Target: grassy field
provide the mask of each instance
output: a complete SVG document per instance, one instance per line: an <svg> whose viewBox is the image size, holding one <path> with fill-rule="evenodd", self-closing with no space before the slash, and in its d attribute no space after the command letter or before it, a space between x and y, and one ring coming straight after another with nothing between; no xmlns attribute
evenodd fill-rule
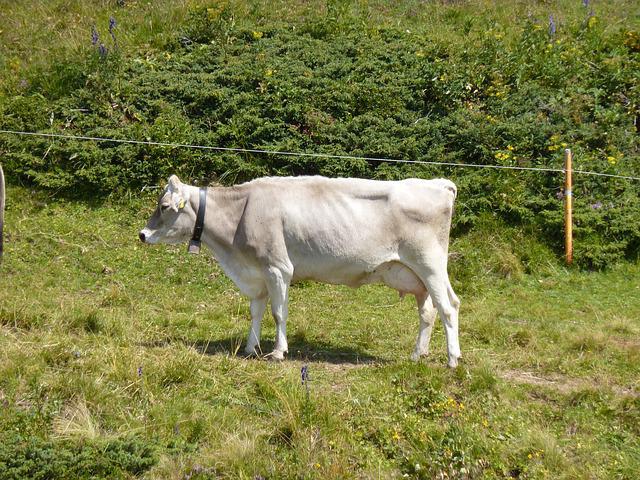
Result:
<svg viewBox="0 0 640 480"><path fill-rule="evenodd" d="M578 249L613 249L613 243L629 240L627 259L596 272L565 267L551 248L559 242L553 218L561 219L560 183L545 185L541 194L548 207L545 231L537 224L515 218L538 218L537 210L507 209L514 198L530 209L531 197L521 173L493 178L461 177L449 273L461 301L460 343L464 355L457 370L447 369L443 329L438 323L431 343L432 356L418 363L409 360L419 325L414 301L378 285L357 290L305 282L291 289L288 356L282 363L242 357L249 321L248 303L205 251L199 257L186 255L186 247L144 246L136 239L155 203L155 193L136 193L131 187L98 198L72 189L60 194L64 163L76 158L66 144L41 140L36 146L6 137L0 151L9 181L4 262L0 266L0 480L122 478L175 479L379 478L457 479L479 478L636 479L640 470L640 264L632 240L637 198L622 181L599 191L595 182L577 178L576 189ZM638 154L635 126L630 121L637 112L637 86L630 65L637 59L639 19L637 1L0 0L0 124L52 130L70 127L43 104L60 97L59 112L75 111L77 98L64 96L70 79L84 78L85 69L112 64L101 61L90 36L93 25L114 55L108 19L115 18L118 52L113 65L130 65L132 98L123 97L132 106L141 91L135 82L164 72L208 101L206 82L172 74L170 65L186 62L191 54L179 46L183 29L214 23L236 62L215 64L215 41L197 46L212 63L207 68L229 78L246 78L244 69L265 67L264 77L251 92L231 92L222 104L252 97L269 82L284 89L288 64L279 41L296 40L303 55L309 45L324 45L286 31L299 24L321 38L323 29L363 30L371 42L367 48L384 58L354 64L366 74L405 64L390 56L400 51L409 64L439 65L426 80L442 83L440 100L458 87L465 91L468 71L461 61L495 48L495 77L479 83L485 89L459 113L471 145L495 135L485 147L488 161L498 162L522 147L522 158L539 149L539 157L560 162L565 136L540 134L536 125L551 127L538 110L567 119L566 140L586 138L577 162L590 156L594 170L634 167ZM514 79L527 78L525 64L556 79L567 65L581 72L593 68L594 81L611 82L607 90L576 83L577 101L557 91L558 100L543 92L530 110L516 116L521 84L502 84L503 57ZM100 92L92 70L79 88L89 100L105 96L104 109L97 108L120 131L142 119L112 112L118 106L108 89ZM168 109L153 138L185 141L179 118L186 124L201 117L187 114L180 103ZM102 159L119 167L156 161L178 169L183 152L151 151L148 157L115 157L106 149ZM352 136L369 137L368 155L389 129L363 132L356 124ZM49 189L32 189L40 167L50 161ZM327 146L335 147L331 117L309 117L320 133L327 118ZM278 68L254 62L252 47L272 52ZM265 318L262 348L268 352L275 334L273 319ZM331 103L346 87L321 92ZM399 40L387 51L379 32ZM379 178L393 178L406 172L390 167ZM347 65L352 55L347 47L336 56ZM81 143L80 153L97 153L96 145ZM254 129L241 115L229 124ZM559 34L547 33L550 13ZM307 366L310 380L301 382L301 368ZM422 46L406 52L400 41ZM605 232L611 242L602 242L594 230ZM531 41L532 51L512 49ZM408 115L407 126L424 125ZM376 99L384 106L389 92ZM77 77L63 75L78 67ZM150 83L146 93L161 91Z"/></svg>
<svg viewBox="0 0 640 480"><path fill-rule="evenodd" d="M536 268L514 267L508 243L521 243L516 237L502 238L485 230L453 239L452 277L463 302L460 329L463 362L457 370L448 370L442 327L435 328L431 358L418 364L408 360L418 325L414 302L377 285L357 290L308 283L296 286L291 293L290 356L284 363L245 359L239 354L249 325L248 304L208 255L188 256L184 247L145 247L135 237L155 202L151 195L92 204L60 200L20 188L10 188L6 227L8 235L0 279L0 478L248 478L633 478L640 469L640 264L626 264L598 274L567 270L551 258ZM266 318L263 347L267 351L274 338L273 320ZM300 366L308 364L310 383L301 385Z"/></svg>

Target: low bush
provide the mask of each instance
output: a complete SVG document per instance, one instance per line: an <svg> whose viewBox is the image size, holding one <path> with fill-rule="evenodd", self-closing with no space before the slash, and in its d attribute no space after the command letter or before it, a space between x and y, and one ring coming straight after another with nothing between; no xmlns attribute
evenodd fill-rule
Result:
<svg viewBox="0 0 640 480"><path fill-rule="evenodd" d="M340 10L326 17L308 16L293 25L239 18L231 7L195 8L179 33L161 50L128 54L114 47L86 49L63 64L36 73L24 83L8 87L0 106L0 128L123 139L397 159L517 167L562 168L563 149L572 147L577 169L640 177L636 120L639 99L637 31L603 28L606 20L585 12L558 21L532 17L502 25L473 20L471 10L458 9L454 20L464 25L464 34L455 43L424 31L374 26ZM1 136L0 146L6 170L13 178L59 192L95 196L157 184L173 172L200 183L215 179L230 184L259 176L315 174L389 179L450 176L460 187L455 227L464 232L487 212L509 225L524 226L557 251L562 244L562 174L448 167L363 160L213 151L131 144ZM575 191L577 263L597 269L623 258L637 258L640 250L640 182L577 174Z"/></svg>
<svg viewBox="0 0 640 480"><path fill-rule="evenodd" d="M157 463L153 448L141 440L133 438L87 443L68 441L45 440L35 436L24 437L17 433L2 436L0 444L0 477L6 480L34 478L78 479L113 478L130 478L134 475L140 475Z"/></svg>

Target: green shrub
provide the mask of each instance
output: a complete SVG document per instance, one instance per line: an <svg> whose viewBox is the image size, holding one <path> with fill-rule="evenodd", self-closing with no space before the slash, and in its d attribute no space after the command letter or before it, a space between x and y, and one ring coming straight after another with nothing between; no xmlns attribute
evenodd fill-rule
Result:
<svg viewBox="0 0 640 480"><path fill-rule="evenodd" d="M463 26L465 36L454 43L431 32L372 26L330 2L327 17L308 16L294 24L242 19L228 6L195 9L167 47L140 55L116 51L103 56L91 49L81 50L75 59L39 75L24 88L7 91L0 105L0 128L206 145L430 161L562 169L562 151L567 147L574 149L576 169L639 176L638 137L633 124L638 107L636 32L603 28L604 20L579 14L566 18L551 37L546 21L531 17L506 26L473 23L472 11L456 8L449 20ZM202 183L215 178L231 184L263 175L317 174L388 179L448 176L460 186L455 228L468 229L487 211L509 225L524 226L558 252L562 244L562 174L516 172L389 163L356 159L335 159L226 152L100 142L87 142L0 136L0 146L6 171L14 178L60 192L93 196L160 183L172 172ZM623 258L637 258L640 250L640 182L577 175L575 188L576 236L575 258L580 265L598 269Z"/></svg>
<svg viewBox="0 0 640 480"><path fill-rule="evenodd" d="M25 437L18 433L3 435L0 442L0 478L7 480L33 478L77 479L114 478L129 478L133 475L141 474L157 463L153 448L139 439L130 438L88 443L65 441L44 440L36 436Z"/></svg>

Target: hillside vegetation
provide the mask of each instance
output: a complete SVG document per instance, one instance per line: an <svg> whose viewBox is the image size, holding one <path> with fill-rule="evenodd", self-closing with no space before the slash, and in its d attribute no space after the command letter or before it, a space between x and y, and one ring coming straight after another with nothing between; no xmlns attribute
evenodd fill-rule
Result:
<svg viewBox="0 0 640 480"><path fill-rule="evenodd" d="M411 160L562 169L563 149L573 148L576 169L640 177L637 128L640 37L635 2L392 2L241 2L183 2L176 5L105 1L98 13L88 9L86 2L60 2L34 10L53 25L38 34L32 24L21 37L15 25L28 25L27 7L11 7L2 35L16 41L3 49L3 61L8 67L0 100L0 128L98 137ZM455 223L458 233L470 230L486 211L508 224L525 229L558 252L562 243L562 174L428 166L374 161L239 153L1 135L0 148L11 179L65 194L100 196L159 183L173 172L191 181L233 183L264 175L320 174L385 179L446 176L458 183L460 195ZM585 267L602 267L624 258L637 258L640 250L640 182L581 175L576 177L576 260ZM24 42L45 43L48 37L62 39L49 60ZM74 5L77 17L61 9Z"/></svg>

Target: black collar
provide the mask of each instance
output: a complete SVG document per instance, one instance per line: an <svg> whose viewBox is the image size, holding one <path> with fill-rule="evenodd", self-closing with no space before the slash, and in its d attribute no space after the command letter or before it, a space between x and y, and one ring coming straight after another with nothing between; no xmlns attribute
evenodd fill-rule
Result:
<svg viewBox="0 0 640 480"><path fill-rule="evenodd" d="M196 254L200 252L201 237L204 227L204 221L206 209L206 203L207 187L201 187L199 190L199 203L194 231L188 247L188 252Z"/></svg>

